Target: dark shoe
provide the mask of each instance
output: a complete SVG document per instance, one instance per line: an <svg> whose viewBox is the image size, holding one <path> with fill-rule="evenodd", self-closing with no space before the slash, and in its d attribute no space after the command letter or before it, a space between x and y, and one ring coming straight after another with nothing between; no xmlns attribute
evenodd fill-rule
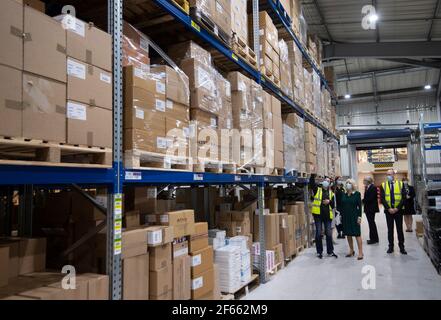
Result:
<svg viewBox="0 0 441 320"><path fill-rule="evenodd" d="M345 257L348 258L356 256L355 255L355 251L354 251L351 253L346 255Z"/></svg>
<svg viewBox="0 0 441 320"><path fill-rule="evenodd" d="M339 257L334 253L330 253L332 254L328 254L328 257L332 257L337 258Z"/></svg>
<svg viewBox="0 0 441 320"><path fill-rule="evenodd" d="M388 254L392 254L394 252L394 248L390 247L387 251Z"/></svg>
<svg viewBox="0 0 441 320"><path fill-rule="evenodd" d="M406 255L407 255L407 251L403 248L401 248L400 251L401 254Z"/></svg>
<svg viewBox="0 0 441 320"><path fill-rule="evenodd" d="M367 244L370 245L376 244L380 242L379 241L369 240L367 240Z"/></svg>
<svg viewBox="0 0 441 320"><path fill-rule="evenodd" d="M364 256L360 256L362 257L357 257L357 261L358 259L359 261L364 259Z"/></svg>
<svg viewBox="0 0 441 320"><path fill-rule="evenodd" d="M323 259L323 255L321 254L317 254L317 256L319 259Z"/></svg>
<svg viewBox="0 0 441 320"><path fill-rule="evenodd" d="M411 229L410 230L406 230L406 232L411 233L414 231Z"/></svg>

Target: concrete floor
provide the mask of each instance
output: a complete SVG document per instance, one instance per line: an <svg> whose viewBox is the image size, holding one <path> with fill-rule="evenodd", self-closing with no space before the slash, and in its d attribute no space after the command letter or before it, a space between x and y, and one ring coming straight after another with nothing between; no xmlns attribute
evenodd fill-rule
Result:
<svg viewBox="0 0 441 320"><path fill-rule="evenodd" d="M336 240L335 252L339 255L338 259L326 257L322 260L316 258L315 247L306 250L279 272L268 282L252 291L245 299L252 300L287 300L310 299L328 299L357 300L392 299L396 300L411 299L441 299L441 277L436 271L414 233L405 233L405 243L408 256L401 256L396 247L395 253L391 255L386 254L387 246L387 229L384 214L380 213L376 219L380 237L380 245L367 246L366 241L368 237L368 226L364 215L363 220L362 231L365 260L359 261L354 258L344 258L349 249L346 240ZM362 268L367 265L374 266L376 275L376 289L367 290L363 289L362 280L366 275L362 273Z"/></svg>

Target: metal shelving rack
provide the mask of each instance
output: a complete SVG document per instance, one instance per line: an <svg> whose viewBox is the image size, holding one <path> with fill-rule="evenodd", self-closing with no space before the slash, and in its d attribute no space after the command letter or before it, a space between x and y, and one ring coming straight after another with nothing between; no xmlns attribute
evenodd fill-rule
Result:
<svg viewBox="0 0 441 320"><path fill-rule="evenodd" d="M117 300L122 298L122 272L121 249L122 215L122 195L124 186L137 185L204 185L249 185L257 188L259 214L261 254L260 269L261 283L266 281L265 251L265 228L263 215L265 186L279 184L297 184L304 185L305 210L308 217L308 179L300 178L295 175L285 176L275 176L181 172L157 170L139 170L125 169L123 162L123 142L122 47L123 0L108 0L108 32L112 35L114 56L113 67L114 80L113 85L114 92L113 129L113 168L88 168L69 166L52 166L0 165L0 186L19 186L24 190L31 190L30 192L24 192L25 204L32 202L32 188L36 186L59 188L73 185L85 187L94 186L106 187L108 192L107 209L100 208L107 211L107 272L110 277L110 298ZM336 136L268 81L257 71L252 68L217 39L206 31L168 0L152 0L177 20L211 46L237 64L241 71L246 73L286 105L294 112L323 131L328 136L337 140ZM288 31L306 59L320 76L323 86L331 91L322 73L312 60L292 30L277 0L267 0L264 8ZM253 0L254 32L258 32L259 0ZM254 49L259 48L258 37L255 37ZM90 199L95 206L100 207L94 200ZM31 204L27 210L33 209Z"/></svg>
<svg viewBox="0 0 441 320"><path fill-rule="evenodd" d="M424 123L421 117L419 126L420 142L421 153L422 175L422 181L424 182L426 190L431 190L434 188L441 188L441 174L428 174L428 169L432 168L436 168L441 169L441 163L428 163L427 154L429 152L436 152L441 153L441 123Z"/></svg>

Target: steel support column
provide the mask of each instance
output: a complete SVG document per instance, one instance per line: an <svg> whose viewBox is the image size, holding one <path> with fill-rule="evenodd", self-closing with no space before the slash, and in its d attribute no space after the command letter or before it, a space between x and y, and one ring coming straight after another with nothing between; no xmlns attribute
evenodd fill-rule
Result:
<svg viewBox="0 0 441 320"><path fill-rule="evenodd" d="M307 246L310 247L312 242L311 235L311 216L309 212L309 191L308 184L305 184L304 187L304 209L306 217L307 227Z"/></svg>
<svg viewBox="0 0 441 320"><path fill-rule="evenodd" d="M265 231L265 223L264 210L265 206L264 199L264 192L265 184L260 182L257 186L258 190L258 198L259 220L259 232L260 254L259 268L260 280L261 284L266 282L266 254Z"/></svg>

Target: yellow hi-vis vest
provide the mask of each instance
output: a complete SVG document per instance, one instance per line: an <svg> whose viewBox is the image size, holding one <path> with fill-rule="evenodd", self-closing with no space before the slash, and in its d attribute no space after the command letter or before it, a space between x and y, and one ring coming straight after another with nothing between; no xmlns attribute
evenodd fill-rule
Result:
<svg viewBox="0 0 441 320"><path fill-rule="evenodd" d="M312 204L312 211L311 209L312 214L319 215L320 215L321 211L320 208L321 208L323 192L322 188L318 188L318 190L316 194L315 195L314 200ZM332 221L334 214L333 216L333 211L331 207L332 206L329 206L330 214L330 218ZM330 189L329 191L330 201L332 201L334 194Z"/></svg>
<svg viewBox="0 0 441 320"><path fill-rule="evenodd" d="M399 181L394 181L394 194L395 202L394 204L396 208L401 201L402 197L402 193L403 183ZM390 208L393 208L391 204L391 196L390 183L388 182L383 182L382 187L385 193L385 199Z"/></svg>

